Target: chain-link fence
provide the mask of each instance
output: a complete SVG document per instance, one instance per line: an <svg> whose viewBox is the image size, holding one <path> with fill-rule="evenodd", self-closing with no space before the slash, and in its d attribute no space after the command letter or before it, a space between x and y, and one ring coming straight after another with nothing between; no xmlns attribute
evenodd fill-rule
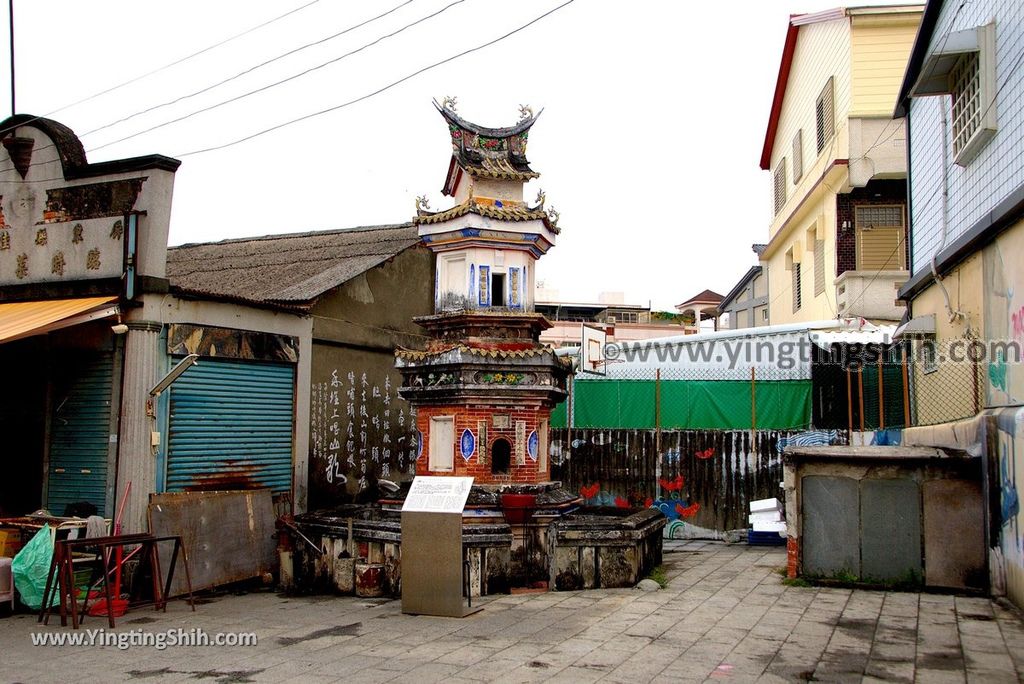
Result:
<svg viewBox="0 0 1024 684"><path fill-rule="evenodd" d="M772 363L715 365L691 363L608 366L605 374L580 373L572 380L569 400L554 412L552 426L592 429L735 430L798 430L810 428L867 431L894 429L951 422L974 416L985 406L988 366L983 351L964 347L965 340L953 340L946 343L901 343L886 345L833 345L832 349L815 348L806 362L786 364L775 358Z"/></svg>
<svg viewBox="0 0 1024 684"><path fill-rule="evenodd" d="M964 341L956 340L944 343L929 342L926 347L916 343L892 345L884 349L865 350L857 355L846 354L841 362L818 358L813 367L814 405L813 422L817 428L846 428L853 431L878 430L940 424L965 419L978 414L985 405L987 367L983 353L974 358L942 352Z"/></svg>

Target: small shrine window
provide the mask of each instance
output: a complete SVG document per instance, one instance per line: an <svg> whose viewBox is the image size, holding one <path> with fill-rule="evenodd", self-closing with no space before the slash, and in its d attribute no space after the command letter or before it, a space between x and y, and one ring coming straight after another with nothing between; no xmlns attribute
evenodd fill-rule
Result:
<svg viewBox="0 0 1024 684"><path fill-rule="evenodd" d="M512 448L510 443L507 439L501 438L497 438L491 447L491 468L492 474L506 474L510 471Z"/></svg>
<svg viewBox="0 0 1024 684"><path fill-rule="evenodd" d="M506 276L502 273L493 273L491 280L491 306L505 306L506 301L505 290Z"/></svg>

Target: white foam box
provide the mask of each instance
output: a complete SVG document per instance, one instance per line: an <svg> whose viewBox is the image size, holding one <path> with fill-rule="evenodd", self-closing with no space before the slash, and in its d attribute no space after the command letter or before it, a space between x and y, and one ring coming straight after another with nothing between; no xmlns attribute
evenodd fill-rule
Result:
<svg viewBox="0 0 1024 684"><path fill-rule="evenodd" d="M752 524L760 522L776 522L782 519L781 513L777 511L764 511L766 512L755 513L748 516L748 523Z"/></svg>
<svg viewBox="0 0 1024 684"><path fill-rule="evenodd" d="M762 522L753 522L753 530L756 532L771 532L782 533L786 532L786 525L785 521L773 521L771 522L766 521Z"/></svg>
<svg viewBox="0 0 1024 684"><path fill-rule="evenodd" d="M776 498L771 498L769 499L755 500L750 503L749 508L751 513L757 513L767 511L781 511L782 509L780 501Z"/></svg>

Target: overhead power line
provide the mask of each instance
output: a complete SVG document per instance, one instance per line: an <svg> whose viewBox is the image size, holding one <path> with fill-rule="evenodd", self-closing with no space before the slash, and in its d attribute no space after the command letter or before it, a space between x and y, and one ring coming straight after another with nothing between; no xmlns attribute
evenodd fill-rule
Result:
<svg viewBox="0 0 1024 684"><path fill-rule="evenodd" d="M230 142L177 154L176 157L186 157L227 148L236 145L297 123L345 108L376 96L426 72L470 54L484 49L500 42L520 32L569 5L576 0L568 0L561 4L501 36L421 68L389 84L355 99L290 120L256 132Z"/></svg>
<svg viewBox="0 0 1024 684"><path fill-rule="evenodd" d="M202 108L106 143L89 148L89 151L96 151L120 143L216 109L297 79L324 68L369 48L408 29L435 17L443 13L452 7L462 3L467 0L455 0L439 10L420 18L376 39L342 55L299 72L285 78Z"/></svg>
<svg viewBox="0 0 1024 684"><path fill-rule="evenodd" d="M334 111L342 109L380 94L424 73L450 62L498 43L520 32L544 19L576 1L568 0L524 24L496 38L424 67L369 93L344 103L299 117L276 125L233 141L175 155L175 157L192 156L233 146L276 130ZM55 145L51 144L35 149L38 151ZM29 166L35 166L47 162L32 162ZM0 172L10 170L13 166L0 170ZM19 181L22 182L39 182L38 178L31 181ZM87 150L87 152L95 151L98 147ZM140 132L130 137L143 134ZM104 147L115 143L108 143Z"/></svg>
<svg viewBox="0 0 1024 684"><path fill-rule="evenodd" d="M82 137L104 130L137 117L200 95L210 91L276 62L307 49L322 44L356 30L393 13L405 6L410 4L416 0L405 0L389 10L320 39L300 46L257 64L227 78L192 92L152 106L103 125L81 134Z"/></svg>
<svg viewBox="0 0 1024 684"><path fill-rule="evenodd" d="M196 57L211 51L235 40L279 21L291 15L307 9L321 0L312 0L307 3L211 45L145 73L71 103L64 105L45 114L19 125L24 125L40 118L49 117L72 107L80 105L103 96L183 63ZM0 135L6 134L11 128L0 130Z"/></svg>

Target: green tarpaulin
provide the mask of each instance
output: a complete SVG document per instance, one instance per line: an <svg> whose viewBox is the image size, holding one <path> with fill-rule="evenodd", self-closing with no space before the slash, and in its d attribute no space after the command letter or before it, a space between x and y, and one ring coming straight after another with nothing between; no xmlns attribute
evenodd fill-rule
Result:
<svg viewBox="0 0 1024 684"><path fill-rule="evenodd" d="M702 381L660 381L661 428L666 429L718 429L725 430L748 429L752 428L751 382L731 380ZM656 427L656 382L649 380L576 380L573 386L573 427L617 429L652 429ZM811 422L811 380L789 380L785 381L760 381L755 383L756 429L795 429L807 427ZM551 426L567 427L567 409L563 402L552 415Z"/></svg>

